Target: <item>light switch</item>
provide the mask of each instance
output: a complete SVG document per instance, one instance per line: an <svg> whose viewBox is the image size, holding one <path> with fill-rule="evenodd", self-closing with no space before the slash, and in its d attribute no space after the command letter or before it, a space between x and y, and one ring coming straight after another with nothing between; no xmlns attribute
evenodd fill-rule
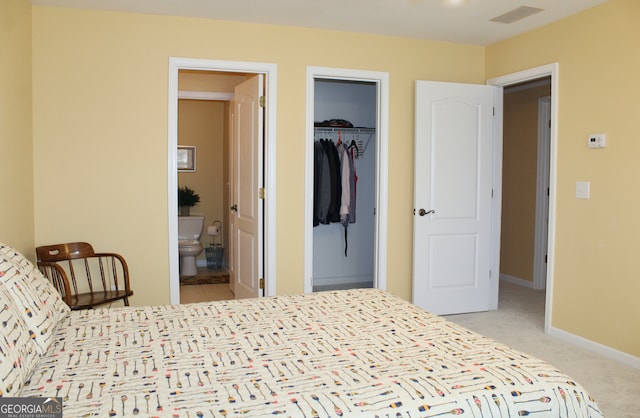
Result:
<svg viewBox="0 0 640 418"><path fill-rule="evenodd" d="M576 198L581 199L589 199L590 197L590 182L588 181L577 181L576 184Z"/></svg>

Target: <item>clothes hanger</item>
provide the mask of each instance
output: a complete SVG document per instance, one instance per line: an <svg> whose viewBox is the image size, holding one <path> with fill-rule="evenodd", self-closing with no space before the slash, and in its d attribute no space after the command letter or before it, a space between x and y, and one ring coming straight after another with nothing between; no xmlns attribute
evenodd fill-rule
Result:
<svg viewBox="0 0 640 418"><path fill-rule="evenodd" d="M352 140L349 146L349 149L351 149L355 148L356 153L356 157L360 157L360 151L358 146L355 140L356 139L352 139Z"/></svg>

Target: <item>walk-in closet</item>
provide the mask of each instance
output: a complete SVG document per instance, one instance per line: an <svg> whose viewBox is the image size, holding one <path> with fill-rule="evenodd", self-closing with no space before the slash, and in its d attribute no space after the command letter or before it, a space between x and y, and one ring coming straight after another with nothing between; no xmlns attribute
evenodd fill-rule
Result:
<svg viewBox="0 0 640 418"><path fill-rule="evenodd" d="M374 286L375 255L376 169L377 83L317 78L314 82L314 199L313 234L313 291Z"/></svg>

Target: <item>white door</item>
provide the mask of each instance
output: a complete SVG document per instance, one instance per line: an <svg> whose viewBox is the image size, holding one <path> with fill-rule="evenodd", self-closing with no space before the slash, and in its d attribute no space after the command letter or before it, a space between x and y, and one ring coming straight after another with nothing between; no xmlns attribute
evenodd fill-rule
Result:
<svg viewBox="0 0 640 418"><path fill-rule="evenodd" d="M263 200L259 199L259 193L263 180L261 155L263 144L263 109L260 105L260 100L263 90L263 75L259 74L236 86L231 113L231 130L232 134L230 168L231 193L230 200L231 204L229 220L230 224L230 252L229 256L230 278L236 299L261 296L260 283L263 262L260 243L262 239L261 220L263 213Z"/></svg>
<svg viewBox="0 0 640 418"><path fill-rule="evenodd" d="M413 303L435 314L448 314L489 310L492 289L498 289L490 285L493 154L494 128L494 95L496 87L480 85L418 81L416 87L415 169L414 209Z"/></svg>

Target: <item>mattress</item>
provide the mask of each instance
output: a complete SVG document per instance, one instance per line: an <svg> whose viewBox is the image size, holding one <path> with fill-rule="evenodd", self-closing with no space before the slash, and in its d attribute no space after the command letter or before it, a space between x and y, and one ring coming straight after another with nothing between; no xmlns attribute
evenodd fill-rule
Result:
<svg viewBox="0 0 640 418"><path fill-rule="evenodd" d="M529 416L552 417L602 417L596 403L579 383L547 363L468 330L378 289L359 289L298 295L181 305L118 308L74 311L59 322L50 348L23 387L21 396L63 397L64 415L71 417L91 416L260 417L275 415L298 417L437 417L456 416L480 418Z"/></svg>

